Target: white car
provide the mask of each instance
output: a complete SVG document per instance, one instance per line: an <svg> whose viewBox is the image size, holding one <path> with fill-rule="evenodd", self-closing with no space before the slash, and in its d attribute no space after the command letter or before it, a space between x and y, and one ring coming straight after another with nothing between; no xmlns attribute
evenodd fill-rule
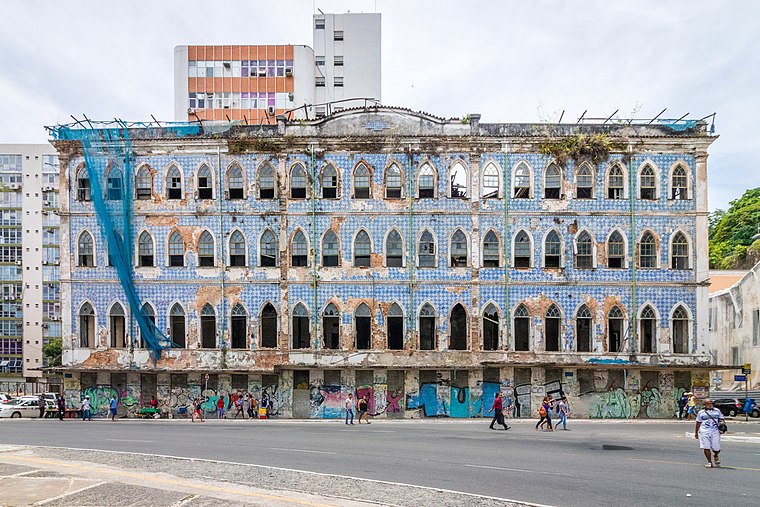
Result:
<svg viewBox="0 0 760 507"><path fill-rule="evenodd" d="M13 418L28 417L35 418L39 417L39 413L38 400L30 398L17 398L1 405L0 406L0 418Z"/></svg>

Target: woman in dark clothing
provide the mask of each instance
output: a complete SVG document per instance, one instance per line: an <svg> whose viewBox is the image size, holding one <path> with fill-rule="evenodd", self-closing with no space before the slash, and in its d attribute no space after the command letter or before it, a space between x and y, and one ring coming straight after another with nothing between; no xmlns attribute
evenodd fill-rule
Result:
<svg viewBox="0 0 760 507"><path fill-rule="evenodd" d="M539 412L540 419L536 425L536 429L540 428L545 429L544 425L548 423L548 429L553 432L551 417L550 413L553 407L553 404L551 395L546 395L543 400Z"/></svg>

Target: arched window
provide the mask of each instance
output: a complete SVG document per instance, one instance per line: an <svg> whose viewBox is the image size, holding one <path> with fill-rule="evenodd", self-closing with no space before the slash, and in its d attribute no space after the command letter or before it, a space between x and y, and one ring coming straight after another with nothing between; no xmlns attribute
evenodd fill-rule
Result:
<svg viewBox="0 0 760 507"><path fill-rule="evenodd" d="M215 266L215 248L213 236L208 231L204 231L199 238L198 247L199 266L205 267Z"/></svg>
<svg viewBox="0 0 760 507"><path fill-rule="evenodd" d="M648 164L643 167L640 173L640 198L646 200L656 200L656 177L654 169Z"/></svg>
<svg viewBox="0 0 760 507"><path fill-rule="evenodd" d="M613 306L608 313L607 331L608 337L608 351L611 353L616 353L621 352L623 333L624 316L622 310L617 306Z"/></svg>
<svg viewBox="0 0 760 507"><path fill-rule="evenodd" d="M372 348L371 345L371 320L372 314L369 307L366 304L362 303L357 308L354 315L356 338L355 345L357 350L364 350Z"/></svg>
<svg viewBox="0 0 760 507"><path fill-rule="evenodd" d="M170 310L170 323L169 328L170 334L170 338L174 344L179 348L186 348L186 336L185 313L183 308L179 303L175 303Z"/></svg>
<svg viewBox="0 0 760 507"><path fill-rule="evenodd" d="M124 259L125 257L124 252L123 254L124 245L122 237L118 232L114 232L113 237L113 242L109 242L107 246L108 248L108 265L113 267L116 266L115 259Z"/></svg>
<svg viewBox="0 0 760 507"><path fill-rule="evenodd" d="M386 267L403 267L403 247L401 235L394 229L389 232L386 240L385 253Z"/></svg>
<svg viewBox="0 0 760 507"><path fill-rule="evenodd" d="M91 201L91 187L90 182L87 171L86 167L81 167L78 172L77 177L77 200L81 202L86 202Z"/></svg>
<svg viewBox="0 0 760 507"><path fill-rule="evenodd" d="M610 199L624 199L624 176L622 168L617 165L613 165L608 172L607 191L607 197Z"/></svg>
<svg viewBox="0 0 760 507"><path fill-rule="evenodd" d="M216 315L214 310L210 304L206 303L202 308L200 314L201 347L208 349L216 348L217 344L216 337Z"/></svg>
<svg viewBox="0 0 760 507"><path fill-rule="evenodd" d="M231 349L243 349L247 348L247 312L243 306L238 303L233 308L231 312L230 333Z"/></svg>
<svg viewBox="0 0 760 507"><path fill-rule="evenodd" d="M273 267L277 266L277 239L274 233L270 229L266 229L262 235L260 243L260 266L265 267Z"/></svg>
<svg viewBox="0 0 760 507"><path fill-rule="evenodd" d="M428 163L424 163L419 169L418 184L418 198L435 198L436 173L432 166Z"/></svg>
<svg viewBox="0 0 760 507"><path fill-rule="evenodd" d="M528 309L524 304L520 304L515 310L514 319L514 337L515 351L530 351L530 315Z"/></svg>
<svg viewBox="0 0 760 507"><path fill-rule="evenodd" d="M370 267L371 245L370 238L367 232L361 229L357 234L354 241L354 267Z"/></svg>
<svg viewBox="0 0 760 507"><path fill-rule="evenodd" d="M544 199L559 199L561 195L562 178L560 168L555 163L551 163L545 172L544 189Z"/></svg>
<svg viewBox="0 0 760 507"><path fill-rule="evenodd" d="M197 176L197 191L198 199L213 199L213 181L211 171L207 165L202 165L198 171Z"/></svg>
<svg viewBox="0 0 760 507"><path fill-rule="evenodd" d="M94 267L94 244L92 236L88 231L85 231L80 234L78 241L78 266L83 267Z"/></svg>
<svg viewBox="0 0 760 507"><path fill-rule="evenodd" d="M173 231L169 237L168 246L169 262L169 266L174 267L180 267L184 266L184 252L185 246L182 237L178 231Z"/></svg>
<svg viewBox="0 0 760 507"><path fill-rule="evenodd" d="M156 315L154 310L152 306L148 303L144 303L141 308L141 313L144 318L152 325L151 332L155 329L156 323ZM140 347L145 349L147 341L146 338L143 334L142 329L139 329L140 335ZM153 336L154 340L158 340L158 336Z"/></svg>
<svg viewBox="0 0 760 507"><path fill-rule="evenodd" d="M167 172L167 199L172 200L178 200L182 199L182 177L180 171L176 166L172 165Z"/></svg>
<svg viewBox="0 0 760 507"><path fill-rule="evenodd" d="M322 318L323 330L323 340L324 348L329 349L336 349L340 348L340 314L337 308L333 303L329 303L324 310Z"/></svg>
<svg viewBox="0 0 760 507"><path fill-rule="evenodd" d="M436 267L436 248L434 239L431 232L426 230L421 236L419 241L418 256L418 263L420 268L432 268Z"/></svg>
<svg viewBox="0 0 760 507"><path fill-rule="evenodd" d="M307 266L307 258L308 251L306 238L301 230L297 230L293 236L291 243L291 267L298 267Z"/></svg>
<svg viewBox="0 0 760 507"><path fill-rule="evenodd" d="M641 312L639 323L640 325L641 351L643 353L651 353L656 352L656 314L654 310L651 306L647 305Z"/></svg>
<svg viewBox="0 0 760 507"><path fill-rule="evenodd" d="M278 319L277 312L273 305L269 303L267 303L262 310L261 317L261 347L266 348L276 348L278 340Z"/></svg>
<svg viewBox="0 0 760 507"><path fill-rule="evenodd" d="M527 165L522 161L515 169L514 178L514 183L513 198L529 199L531 192L531 172Z"/></svg>
<svg viewBox="0 0 760 507"><path fill-rule="evenodd" d="M672 173L671 180L671 199L676 200L684 200L688 199L688 179L686 170L681 165L677 165Z"/></svg>
<svg viewBox="0 0 760 507"><path fill-rule="evenodd" d="M293 349L303 349L310 348L310 332L308 311L304 305L299 302L294 308L292 316L292 323Z"/></svg>
<svg viewBox="0 0 760 507"><path fill-rule="evenodd" d="M546 311L544 326L545 325L545 340L546 351L560 351L561 321L561 314L559 309L556 304L552 304Z"/></svg>
<svg viewBox="0 0 760 507"><path fill-rule="evenodd" d="M468 257L467 238L463 231L459 229L457 229L452 236L450 250L450 263L451 267L464 267L468 266Z"/></svg>
<svg viewBox="0 0 760 507"><path fill-rule="evenodd" d="M642 235L639 247L639 268L645 269L656 268L657 266L657 249L655 239L651 232L647 231Z"/></svg>
<svg viewBox="0 0 760 507"><path fill-rule="evenodd" d="M140 167L137 173L135 182L136 196L137 200L149 200L152 196L152 175L147 166L144 165Z"/></svg>
<svg viewBox="0 0 760 507"><path fill-rule="evenodd" d="M227 197L231 200L238 200L244 198L244 182L242 170L236 163L227 170Z"/></svg>
<svg viewBox="0 0 760 507"><path fill-rule="evenodd" d="M113 167L108 173L107 182L107 199L110 200L118 201L122 200L123 186L123 177L121 169L117 167Z"/></svg>
<svg viewBox="0 0 760 507"><path fill-rule="evenodd" d="M594 185L593 172L591 168L588 164L584 163L579 166L576 175L576 198L581 199L592 199L593 195Z"/></svg>
<svg viewBox="0 0 760 507"><path fill-rule="evenodd" d="M689 269L689 247L687 239L683 233L679 231L673 237L671 245L671 268L673 269L684 270Z"/></svg>
<svg viewBox="0 0 760 507"><path fill-rule="evenodd" d="M488 268L498 268L500 265L500 251L499 240L496 234L493 230L489 230L484 237L483 246L483 267Z"/></svg>
<svg viewBox="0 0 760 507"><path fill-rule="evenodd" d="M458 303L452 309L450 317L450 325L449 327L450 335L449 350L467 350L468 338L468 332L467 315L466 311L462 305Z"/></svg>
<svg viewBox="0 0 760 507"><path fill-rule="evenodd" d="M576 348L578 352L590 352L592 349L592 333L593 325L592 314L588 307L584 303L578 310L576 314Z"/></svg>
<svg viewBox="0 0 760 507"><path fill-rule="evenodd" d="M621 234L617 231L613 231L608 240L607 247L607 262L608 268L625 268L625 249L624 240Z"/></svg>
<svg viewBox="0 0 760 507"><path fill-rule="evenodd" d="M680 354L684 354L688 353L688 347L690 335L689 315L686 309L680 304L674 311L672 315L672 329L671 333L673 342L673 353Z"/></svg>
<svg viewBox="0 0 760 507"><path fill-rule="evenodd" d="M229 245L229 265L233 267L240 267L246 265L246 242L244 236L239 230L235 230L230 236Z"/></svg>
<svg viewBox="0 0 760 507"><path fill-rule="evenodd" d="M514 268L530 268L532 264L532 248L529 235L524 230L520 230L515 236L513 248L514 256Z"/></svg>
<svg viewBox="0 0 760 507"><path fill-rule="evenodd" d="M304 167L300 163L294 165L291 171L290 184L290 197L294 199L302 199L306 198L307 178Z"/></svg>
<svg viewBox="0 0 760 507"><path fill-rule="evenodd" d="M562 247L559 235L555 230L551 230L545 237L544 246L544 267L549 268L561 268Z"/></svg>
<svg viewBox="0 0 760 507"><path fill-rule="evenodd" d="M449 174L450 180L450 197L455 198L466 198L468 195L467 188L468 190L468 176L467 169L461 161L457 161L451 166Z"/></svg>
<svg viewBox="0 0 760 507"><path fill-rule="evenodd" d="M94 311L90 303L84 303L81 307L79 313L79 346L85 348L90 347L95 345L95 328L96 324Z"/></svg>
<svg viewBox="0 0 760 507"><path fill-rule="evenodd" d="M386 323L387 325L387 333L388 349L395 350L403 350L404 332L404 322L403 313L400 307L397 303L393 303L389 309Z"/></svg>
<svg viewBox="0 0 760 507"><path fill-rule="evenodd" d="M126 326L125 328L126 315L124 310L120 303L114 303L109 313L109 324L110 346L113 348L126 348Z"/></svg>
<svg viewBox="0 0 760 507"><path fill-rule="evenodd" d="M323 170L320 178L322 191L322 198L338 198L338 174L334 166L328 164Z"/></svg>
<svg viewBox="0 0 760 507"><path fill-rule="evenodd" d="M499 198L500 181L498 168L492 163L488 163L483 172L482 199Z"/></svg>
<svg viewBox="0 0 760 507"><path fill-rule="evenodd" d="M154 246L153 239L147 231L143 231L138 238L138 267L152 267L155 265L154 258Z"/></svg>
<svg viewBox="0 0 760 507"><path fill-rule="evenodd" d="M423 306L420 311L419 318L419 322L420 350L435 350L436 346L436 317L434 309L430 304L426 303Z"/></svg>
<svg viewBox="0 0 760 507"><path fill-rule="evenodd" d="M594 254L594 241L590 234L584 230L578 235L576 240L575 265L575 269L591 269L595 266L593 260Z"/></svg>
<svg viewBox="0 0 760 507"><path fill-rule="evenodd" d="M354 198L361 199L368 199L371 197L370 182L370 172L366 164L362 162L354 169Z"/></svg>
<svg viewBox="0 0 760 507"><path fill-rule="evenodd" d="M275 183L275 171L271 164L267 162L261 166L258 172L258 183L259 199L274 199L276 194L275 191L276 186Z"/></svg>
<svg viewBox="0 0 760 507"><path fill-rule="evenodd" d="M340 254L339 241L337 235L332 230L328 230L325 234L322 241L322 265L326 267L340 266Z"/></svg>
<svg viewBox="0 0 760 507"><path fill-rule="evenodd" d="M499 316L497 307L490 303L485 307L483 314L483 322L482 326L483 332L483 346L484 350L498 350L499 334Z"/></svg>
<svg viewBox="0 0 760 507"><path fill-rule="evenodd" d="M397 164L394 163L387 168L385 176L385 197L391 199L397 199L402 197L402 178L401 171Z"/></svg>

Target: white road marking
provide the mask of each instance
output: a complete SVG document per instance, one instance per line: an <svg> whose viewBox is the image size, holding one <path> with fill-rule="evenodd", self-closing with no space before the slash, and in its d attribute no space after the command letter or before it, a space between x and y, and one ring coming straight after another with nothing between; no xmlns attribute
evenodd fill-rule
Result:
<svg viewBox="0 0 760 507"><path fill-rule="evenodd" d="M156 441L150 440L129 439L106 439L107 441L120 442L127 442L146 443L153 443Z"/></svg>
<svg viewBox="0 0 760 507"><path fill-rule="evenodd" d="M468 464L464 464L465 467L476 468L490 469L508 471L520 472L524 472L536 474L541 474L558 476L575 477L575 475L562 473L553 472L549 472L537 470L510 468L494 466L489 466Z"/></svg>
<svg viewBox="0 0 760 507"><path fill-rule="evenodd" d="M335 455L338 454L334 452L320 451L312 450L300 449L278 448L269 448L272 450L288 451L293 452L302 452L309 453L322 454Z"/></svg>

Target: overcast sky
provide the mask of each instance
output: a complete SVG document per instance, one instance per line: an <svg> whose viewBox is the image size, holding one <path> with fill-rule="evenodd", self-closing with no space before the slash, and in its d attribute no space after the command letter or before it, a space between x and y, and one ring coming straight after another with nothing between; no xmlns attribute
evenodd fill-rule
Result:
<svg viewBox="0 0 760 507"><path fill-rule="evenodd" d="M479 112L484 122L556 121L565 109L565 120L575 120L588 108L587 116L606 117L619 108L618 117L651 118L667 106L666 116L699 118L717 111L716 131L721 137L712 145L709 161L710 208L724 208L747 188L760 186L760 167L756 153L760 146L760 126L756 124L760 101L760 2L713 0L591 1L529 0L519 1L407 0L225 1L221 0L85 1L1 0L0 5L0 119L0 143L46 141L43 125L70 122L70 114L98 119L146 120L152 114L158 119L173 120L173 47L182 44L251 44L286 43L312 45L312 16L315 6L326 12L382 12L383 102L447 117Z"/></svg>

